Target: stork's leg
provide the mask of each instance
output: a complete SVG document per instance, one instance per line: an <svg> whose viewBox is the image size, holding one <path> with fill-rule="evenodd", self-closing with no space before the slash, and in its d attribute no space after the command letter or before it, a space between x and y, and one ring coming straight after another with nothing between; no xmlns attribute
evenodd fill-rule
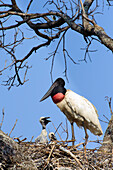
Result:
<svg viewBox="0 0 113 170"><path fill-rule="evenodd" d="M86 147L88 140L89 135L88 137L86 126L84 124L85 136L85 140L84 147L85 157L86 155Z"/></svg>
<svg viewBox="0 0 113 170"><path fill-rule="evenodd" d="M71 122L71 127L72 133L72 137L73 143L72 141L72 146L74 146L75 137L74 132L73 122Z"/></svg>
<svg viewBox="0 0 113 170"><path fill-rule="evenodd" d="M86 127L84 125L85 135L85 143L87 146L88 138L90 136L88 136Z"/></svg>

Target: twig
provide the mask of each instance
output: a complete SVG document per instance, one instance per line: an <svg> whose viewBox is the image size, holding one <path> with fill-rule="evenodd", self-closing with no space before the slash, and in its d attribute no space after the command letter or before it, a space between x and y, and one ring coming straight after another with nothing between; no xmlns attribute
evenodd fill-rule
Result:
<svg viewBox="0 0 113 170"><path fill-rule="evenodd" d="M26 15L30 7L32 2L34 1L32 0L30 0L30 1L27 8Z"/></svg>
<svg viewBox="0 0 113 170"><path fill-rule="evenodd" d="M50 73L52 82L53 84L53 75L52 77L53 68L54 64L55 56L58 50L60 44L66 31L65 31L61 37L57 45L55 50L51 56L50 54L50 58L52 55L52 60L51 69Z"/></svg>
<svg viewBox="0 0 113 170"><path fill-rule="evenodd" d="M104 114L103 116L109 121L109 120Z"/></svg>
<svg viewBox="0 0 113 170"><path fill-rule="evenodd" d="M108 101L111 114L112 116L113 112L111 108L111 102L112 98L110 96L110 98L107 96L104 98Z"/></svg>
<svg viewBox="0 0 113 170"><path fill-rule="evenodd" d="M82 142L74 146L74 148L80 147L79 146L84 144L84 142Z"/></svg>
<svg viewBox="0 0 113 170"><path fill-rule="evenodd" d="M13 138L19 141L18 142L19 144L27 139L28 138L25 138L21 140L17 137L18 138Z"/></svg>
<svg viewBox="0 0 113 170"><path fill-rule="evenodd" d="M17 123L18 119L16 119L15 123L10 133L9 134L9 138L11 134L15 127Z"/></svg>
<svg viewBox="0 0 113 170"><path fill-rule="evenodd" d="M67 74L67 62L65 52L65 38L66 30L63 35L63 53L65 66L64 75L66 78L68 82L69 82Z"/></svg>
<svg viewBox="0 0 113 170"><path fill-rule="evenodd" d="M81 5L83 12L84 15L85 13L84 6L82 2L82 0L80 0Z"/></svg>
<svg viewBox="0 0 113 170"><path fill-rule="evenodd" d="M26 78L27 72L29 68L25 63L26 69L24 76L24 82L23 80L24 83L30 79L25 80L27 79Z"/></svg>
<svg viewBox="0 0 113 170"><path fill-rule="evenodd" d="M68 134L68 129L67 118L66 121L66 127L65 128L62 126L61 126L63 130L67 135L66 140L67 141L69 135Z"/></svg>
<svg viewBox="0 0 113 170"><path fill-rule="evenodd" d="M47 166L49 164L50 158L52 154L55 147L56 142L52 147L52 148L48 157L47 162Z"/></svg>
<svg viewBox="0 0 113 170"><path fill-rule="evenodd" d="M61 146L59 146L59 149L66 153L76 160L76 161L81 168L84 169L82 165L75 155L69 150L68 150L65 148Z"/></svg>
<svg viewBox="0 0 113 170"><path fill-rule="evenodd" d="M110 122L103 121L103 120L99 118L100 121L108 124Z"/></svg>
<svg viewBox="0 0 113 170"><path fill-rule="evenodd" d="M2 109L2 113L3 117L2 115L2 120L0 124L0 131L3 123L4 117L4 108Z"/></svg>
<svg viewBox="0 0 113 170"><path fill-rule="evenodd" d="M73 146L68 146L66 147L70 149L71 148L75 148L75 149L81 145L85 144L83 143L85 142L82 142L78 144ZM73 141L68 141L71 142ZM57 140L57 142L58 142L58 141Z"/></svg>
<svg viewBox="0 0 113 170"><path fill-rule="evenodd" d="M66 135L67 133L66 142L68 138L69 137L68 128L68 123L66 118Z"/></svg>
<svg viewBox="0 0 113 170"><path fill-rule="evenodd" d="M66 49L64 49L67 54L67 55L71 61L75 64L80 64L76 62L75 62L73 58L71 57Z"/></svg>
<svg viewBox="0 0 113 170"><path fill-rule="evenodd" d="M31 143L34 137L33 135L30 141Z"/></svg>
<svg viewBox="0 0 113 170"><path fill-rule="evenodd" d="M52 121L52 124L54 127L57 133L61 140L62 142L62 139L55 126Z"/></svg>
<svg viewBox="0 0 113 170"><path fill-rule="evenodd" d="M58 141L57 139L58 144L59 143L63 142L61 143L67 143L72 142L77 140L64 140Z"/></svg>
<svg viewBox="0 0 113 170"><path fill-rule="evenodd" d="M58 131L59 128L62 124L62 122L61 122L55 131L54 134Z"/></svg>

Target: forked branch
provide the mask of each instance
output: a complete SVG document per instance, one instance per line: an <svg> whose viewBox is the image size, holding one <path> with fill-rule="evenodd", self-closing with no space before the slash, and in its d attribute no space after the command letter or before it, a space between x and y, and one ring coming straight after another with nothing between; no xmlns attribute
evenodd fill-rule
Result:
<svg viewBox="0 0 113 170"><path fill-rule="evenodd" d="M32 4L35 3L35 0L30 0L26 7L26 11L25 12L21 9L19 7L16 0L11 0L11 4L8 4L3 0L0 3L0 32L1 30L0 39L0 46L6 56L7 52L10 59L10 63L6 66L1 68L0 74L2 77L2 72L7 70L9 67L14 68L15 72L13 76L10 76L5 85L9 85L9 89L16 84L17 86L22 85L26 82L25 79L29 66L25 64L28 58L32 57L32 54L38 50L51 45L53 43L58 39L57 45L55 43L56 48L53 53L50 54L46 59L52 58L51 69L50 73L51 77L51 81L53 79L52 75L53 71L53 67L55 63L55 57L62 42L63 44L62 53L61 53L64 58L64 63L65 67L64 74L68 81L67 68L67 56L75 65L76 63L71 55L69 55L68 48L65 43L66 41L66 33L70 30L77 32L83 36L86 43L85 54L84 61L86 61L86 57L88 54L90 61L91 59L89 52L96 52L96 50L91 51L89 48L92 44L92 40L95 40L107 47L107 48L113 52L113 39L107 35L103 28L98 25L95 20L95 12L98 6L98 0L85 0L84 2L81 0L76 1L70 0L71 1L65 0L67 1L60 0L54 1L56 0L48 0L44 2L43 6L45 10L43 13L32 13L28 12L32 9ZM37 37L40 41L39 45L35 45L28 50L26 55L19 56L16 52L17 47L21 44L24 43L26 39L24 35L25 33L24 29L27 25L28 30L25 31L30 34L29 29L32 30L33 37ZM14 37L14 43L11 38L9 43L8 37L10 31L10 36ZM26 68L23 76L23 80L21 80L22 69ZM109 6L111 6L111 1L107 1ZM96 1L95 5L93 2ZM93 9L90 8L93 6Z"/></svg>

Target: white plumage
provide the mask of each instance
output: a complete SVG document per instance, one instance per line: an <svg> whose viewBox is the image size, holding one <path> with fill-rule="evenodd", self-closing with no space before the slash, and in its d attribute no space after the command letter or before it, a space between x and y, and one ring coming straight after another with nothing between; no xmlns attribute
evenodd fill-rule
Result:
<svg viewBox="0 0 113 170"><path fill-rule="evenodd" d="M67 90L65 94L65 97L61 102L57 103L57 105L60 109L66 116L70 122L71 123L76 122L76 124L80 127L85 125L86 129L88 129L95 135L101 135L103 134L100 123L99 123L97 110L96 109L92 103L90 102L85 98L81 96L70 90Z"/></svg>
<svg viewBox="0 0 113 170"><path fill-rule="evenodd" d="M40 120L39 121L42 126L42 130L40 135L35 139L35 142L38 143L44 144L48 142L47 135L46 126L50 121L51 123L51 121L47 119L51 117L40 117Z"/></svg>
<svg viewBox="0 0 113 170"><path fill-rule="evenodd" d="M92 103L85 98L81 96L70 90L66 90L65 85L65 81L61 78L59 78L55 80L55 81L51 86L44 96L42 98L40 101L42 101L51 96L53 101L67 117L71 124L73 145L74 145L74 140L75 140L73 123L75 122L79 127L83 127L85 131L85 146L86 146L88 139L87 129L88 129L95 135L99 135L99 136L103 134L100 123L98 118L98 114L96 109Z"/></svg>
<svg viewBox="0 0 113 170"><path fill-rule="evenodd" d="M47 132L46 129L43 129L41 133L35 140L36 143L40 143L43 144L48 142L47 136Z"/></svg>

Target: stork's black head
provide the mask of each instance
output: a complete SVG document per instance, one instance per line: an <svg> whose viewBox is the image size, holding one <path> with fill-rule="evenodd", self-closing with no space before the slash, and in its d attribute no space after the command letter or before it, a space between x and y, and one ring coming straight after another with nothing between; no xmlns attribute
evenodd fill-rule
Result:
<svg viewBox="0 0 113 170"><path fill-rule="evenodd" d="M64 89L65 83L65 81L61 78L56 79L55 81L51 86L47 92L42 98L40 101L42 101L49 97L50 95L52 98L54 103L58 103L59 102L64 98L66 91L65 87Z"/></svg>
<svg viewBox="0 0 113 170"><path fill-rule="evenodd" d="M52 121L48 120L50 117L40 117L40 120L39 121L42 125L43 129L47 127L45 126L50 122Z"/></svg>

